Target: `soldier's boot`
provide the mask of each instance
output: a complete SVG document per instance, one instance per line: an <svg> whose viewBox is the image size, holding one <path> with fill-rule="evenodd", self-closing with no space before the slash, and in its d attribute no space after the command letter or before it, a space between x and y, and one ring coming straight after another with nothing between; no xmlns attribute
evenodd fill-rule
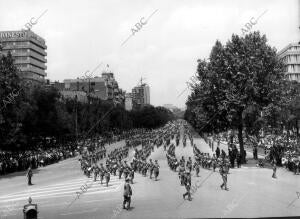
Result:
<svg viewBox="0 0 300 219"><path fill-rule="evenodd" d="M191 194L192 193L188 192L188 200L191 201L192 201Z"/></svg>
<svg viewBox="0 0 300 219"><path fill-rule="evenodd" d="M127 206L127 210L131 209L130 208L131 200L129 200Z"/></svg>

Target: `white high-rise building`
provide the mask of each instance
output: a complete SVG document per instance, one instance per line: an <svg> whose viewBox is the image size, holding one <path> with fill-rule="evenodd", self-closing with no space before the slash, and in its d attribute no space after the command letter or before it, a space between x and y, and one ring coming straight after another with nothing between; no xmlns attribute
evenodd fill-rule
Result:
<svg viewBox="0 0 300 219"><path fill-rule="evenodd" d="M137 109L138 108L144 107L146 105L150 105L150 87L146 84L144 83L140 85L133 88L132 90L132 94L133 108Z"/></svg>
<svg viewBox="0 0 300 219"><path fill-rule="evenodd" d="M125 109L129 111L132 110L133 106L132 94L130 93L126 93L125 96Z"/></svg>
<svg viewBox="0 0 300 219"><path fill-rule="evenodd" d="M290 80L294 80L298 82L300 82L300 38L298 38L298 43L291 43L284 48L280 51L278 53L278 57L284 62L285 66L285 72L284 70L286 77ZM298 23L297 30L298 34L296 36L300 37L300 16L298 16ZM300 12L300 0L298 0L298 11L298 15Z"/></svg>
<svg viewBox="0 0 300 219"><path fill-rule="evenodd" d="M278 56L285 64L285 73L286 77L290 80L294 80L298 82L300 82L300 42L298 43L294 43L290 44L280 51L279 50Z"/></svg>

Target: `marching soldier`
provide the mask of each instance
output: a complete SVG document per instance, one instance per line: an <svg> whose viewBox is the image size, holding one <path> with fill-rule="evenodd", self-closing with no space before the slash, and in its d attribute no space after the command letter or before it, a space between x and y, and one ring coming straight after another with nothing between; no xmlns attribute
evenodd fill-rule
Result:
<svg viewBox="0 0 300 219"><path fill-rule="evenodd" d="M188 200L191 201L191 195L190 191L191 187L191 175L189 171L188 170L185 174L185 175L184 179L185 177L184 184L186 189L186 193L183 194L183 198L184 200L186 195L188 196Z"/></svg>
<svg viewBox="0 0 300 219"><path fill-rule="evenodd" d="M119 178L120 180L123 172L123 166L121 162L118 164L118 165Z"/></svg>
<svg viewBox="0 0 300 219"><path fill-rule="evenodd" d="M134 169L130 169L129 177L130 179L130 183L133 184L134 174Z"/></svg>
<svg viewBox="0 0 300 219"><path fill-rule="evenodd" d="M102 184L103 183L103 179L106 171L103 165L103 163L101 163L100 166L100 183Z"/></svg>
<svg viewBox="0 0 300 219"><path fill-rule="evenodd" d="M32 179L33 173L30 165L29 167L26 175L28 179L28 184L29 186L34 184L31 183L31 177Z"/></svg>
<svg viewBox="0 0 300 219"><path fill-rule="evenodd" d="M192 161L190 156L189 158L186 165L187 171L188 169L190 173L192 170Z"/></svg>
<svg viewBox="0 0 300 219"><path fill-rule="evenodd" d="M178 173L181 184L182 185L184 185L184 172L185 170L184 165L181 164L179 168L179 173Z"/></svg>
<svg viewBox="0 0 300 219"><path fill-rule="evenodd" d="M110 180L110 172L108 170L106 171L105 172L106 185L108 188L108 184Z"/></svg>
<svg viewBox="0 0 300 219"><path fill-rule="evenodd" d="M182 166L185 167L185 160L183 155L180 161L180 165L184 165Z"/></svg>
<svg viewBox="0 0 300 219"><path fill-rule="evenodd" d="M219 169L220 174L222 177L223 182L221 186L220 186L222 190L224 186L226 191L227 190L228 192L227 183L227 172L225 163L223 160L223 162L220 166L220 171Z"/></svg>
<svg viewBox="0 0 300 219"><path fill-rule="evenodd" d="M112 172L114 176L116 176L117 166L118 168L116 158L112 163Z"/></svg>
<svg viewBox="0 0 300 219"><path fill-rule="evenodd" d="M147 160L143 160L142 163L142 174L145 178L146 177L148 166L147 162L145 161Z"/></svg>
<svg viewBox="0 0 300 219"><path fill-rule="evenodd" d="M131 201L132 191L131 187L129 183L129 179L127 178L125 181L124 189L123 198L124 196L123 205L123 209L125 209L129 210L130 208ZM127 208L125 208L125 204L127 203Z"/></svg>
<svg viewBox="0 0 300 219"><path fill-rule="evenodd" d="M196 172L196 176L199 177L200 167L200 165L198 161L197 160L194 164L194 168Z"/></svg>
<svg viewBox="0 0 300 219"><path fill-rule="evenodd" d="M149 169L150 171L150 179L152 179L153 169L154 169L154 165L152 161L152 159L150 159Z"/></svg>
<svg viewBox="0 0 300 219"><path fill-rule="evenodd" d="M154 169L155 182L156 180L157 182L157 178L159 174L159 169L160 167L157 160L155 160Z"/></svg>
<svg viewBox="0 0 300 219"><path fill-rule="evenodd" d="M97 165L96 164L93 166L94 178L95 183L97 178L97 177L99 173L99 169Z"/></svg>
<svg viewBox="0 0 300 219"><path fill-rule="evenodd" d="M124 167L123 171L125 180L126 180L129 174L129 167L126 160L125 162L124 160Z"/></svg>

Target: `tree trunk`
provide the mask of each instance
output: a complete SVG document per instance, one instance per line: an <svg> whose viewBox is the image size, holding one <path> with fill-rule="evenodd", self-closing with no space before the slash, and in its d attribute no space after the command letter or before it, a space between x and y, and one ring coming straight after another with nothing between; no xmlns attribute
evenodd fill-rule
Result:
<svg viewBox="0 0 300 219"><path fill-rule="evenodd" d="M246 163L246 161L244 151L243 135L243 125L242 114L241 112L239 118L238 133L238 138L240 147L241 161L242 164Z"/></svg>
<svg viewBox="0 0 300 219"><path fill-rule="evenodd" d="M240 148L240 152L242 160L241 158L241 161L243 165L245 162L244 146L243 141L243 125L239 125L238 130L238 137Z"/></svg>

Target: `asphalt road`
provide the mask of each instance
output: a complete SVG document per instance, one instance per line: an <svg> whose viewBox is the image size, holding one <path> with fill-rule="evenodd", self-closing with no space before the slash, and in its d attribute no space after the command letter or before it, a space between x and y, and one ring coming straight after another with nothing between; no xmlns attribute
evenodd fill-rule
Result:
<svg viewBox="0 0 300 219"><path fill-rule="evenodd" d="M231 169L228 178L229 191L220 190L221 178L219 173L200 168L200 177L195 177L193 172L192 183L197 189L192 195L193 201L183 200L182 195L185 191L184 187L180 186L177 173L173 172L168 168L165 156L165 152L161 146L153 152L150 158L158 161L161 167L158 182L136 173L133 186L132 209L128 211L122 209L122 200L124 179L120 180L112 175L109 188L84 176L80 169L78 158L73 158L36 170L33 179L34 186L27 186L25 172L11 174L0 179L0 218L23 218L22 210L29 196L38 204L39 218L46 218L53 219L58 218L71 219L128 218L167 218L218 217L261 217L284 216L300 216L300 199L296 192L300 192L300 175L296 176L282 168L277 171L277 179L272 179L272 169L255 167L255 163L250 160L248 164L239 169ZM176 156L192 157L192 148L188 142L187 147L183 148L181 143L176 149ZM213 152L201 138L193 140L201 151L211 153ZM92 186L76 200L76 192L80 192L80 186L87 182ZM124 141L106 147L110 150L125 145ZM132 159L132 150L128 158ZM221 146L227 151L226 145Z"/></svg>

